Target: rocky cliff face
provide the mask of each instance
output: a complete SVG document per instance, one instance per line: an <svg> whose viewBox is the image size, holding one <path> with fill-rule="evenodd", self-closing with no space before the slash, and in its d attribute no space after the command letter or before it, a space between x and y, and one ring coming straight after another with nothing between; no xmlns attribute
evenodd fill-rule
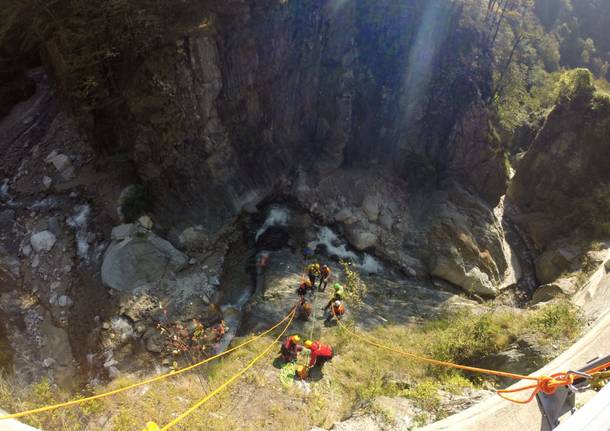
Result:
<svg viewBox="0 0 610 431"><path fill-rule="evenodd" d="M402 177L439 183L456 178L479 191L490 202L496 203L504 188L505 174L503 159L490 139L484 99L489 93L490 71L481 33L460 21L460 9L448 1L388 2L314 2L210 2L201 12L201 25L147 58L127 86L125 106L118 111L118 139L131 152L142 177L152 183L158 195L159 213L171 221L205 220L208 231L215 231L225 220L291 182L300 169L315 179L345 165L388 170ZM180 207L179 218L174 209Z"/></svg>
<svg viewBox="0 0 610 431"><path fill-rule="evenodd" d="M559 295L571 296L582 287L582 278L577 274L597 266L600 259L596 252L588 252L592 242L601 241L609 237L610 186L608 168L610 157L610 97L595 90L590 73L585 70L576 70L562 81L558 103L549 114L529 150L518 164L516 174L508 190L509 199L517 206L519 213L514 218L531 240L539 255L535 262L537 278L542 285L533 299Z"/></svg>
<svg viewBox="0 0 610 431"><path fill-rule="evenodd" d="M547 118L528 152L518 166L516 174L509 189L510 199L519 207L521 214L516 219L529 235L538 249L543 250L558 239L571 237L592 238L607 235L609 190L608 163L610 159L610 98L596 91L591 82L590 72L578 69L571 77L572 83L566 83L558 102Z"/></svg>

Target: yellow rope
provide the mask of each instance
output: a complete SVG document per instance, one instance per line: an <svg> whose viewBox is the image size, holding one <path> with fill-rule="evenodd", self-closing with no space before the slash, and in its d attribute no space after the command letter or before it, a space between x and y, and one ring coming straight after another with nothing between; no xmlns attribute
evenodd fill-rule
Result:
<svg viewBox="0 0 610 431"><path fill-rule="evenodd" d="M296 310L294 307L290 315L290 320L281 333L276 337L272 343L268 345L264 351L262 352L249 363L242 370L235 374L216 389L194 404L190 408L159 430L161 431L166 431L173 427L186 418L201 406L224 389L232 382L240 377L252 367L268 353L271 349L282 337L286 332L292 323Z"/></svg>
<svg viewBox="0 0 610 431"><path fill-rule="evenodd" d="M88 397L82 398L29 410L3 416L0 416L0 420L9 419L13 419L66 407L72 406L99 399L118 394L131 389L155 382L184 373L241 348L266 335L277 328L289 318L292 322L293 310L279 322L262 333L232 348L194 364L168 373L151 378L120 388Z"/></svg>

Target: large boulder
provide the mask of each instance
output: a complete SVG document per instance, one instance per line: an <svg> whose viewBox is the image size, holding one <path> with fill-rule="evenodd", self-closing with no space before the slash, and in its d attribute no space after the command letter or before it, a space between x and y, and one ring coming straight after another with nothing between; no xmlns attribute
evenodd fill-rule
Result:
<svg viewBox="0 0 610 431"><path fill-rule="evenodd" d="M531 301L533 304L550 301L557 298L567 298L571 297L576 293L578 286L577 277L573 277L569 278L560 278L551 283L539 286L533 294Z"/></svg>
<svg viewBox="0 0 610 431"><path fill-rule="evenodd" d="M135 234L120 241L113 242L106 251L101 269L102 281L107 286L120 291L129 291L141 284L153 282L170 273L178 271L185 267L188 262L188 257L173 247L170 243L151 232L139 230Z"/></svg>
<svg viewBox="0 0 610 431"><path fill-rule="evenodd" d="M496 296L497 290L493 282L487 274L483 272L477 267L471 267L458 256L452 259L440 255L432 268L431 275L441 278L464 289L469 292L487 297Z"/></svg>
<svg viewBox="0 0 610 431"><path fill-rule="evenodd" d="M535 268L538 281L542 284L547 284L554 281L564 273L578 269L579 265L579 258L582 252L577 247L571 246L562 246L545 251L535 261Z"/></svg>
<svg viewBox="0 0 610 431"><path fill-rule="evenodd" d="M356 225L347 225L345 229L346 238L355 249L361 251L374 247L377 243L378 239L377 235L371 231L368 230L363 227Z"/></svg>
<svg viewBox="0 0 610 431"><path fill-rule="evenodd" d="M367 195L363 201L362 208L367 217L369 221L374 222L378 220L380 209L380 197L377 195Z"/></svg>
<svg viewBox="0 0 610 431"><path fill-rule="evenodd" d="M182 232L179 236L179 241L181 246L188 250L194 250L204 248L208 241L208 236L204 233L202 226L198 225L199 226L192 226L185 229Z"/></svg>

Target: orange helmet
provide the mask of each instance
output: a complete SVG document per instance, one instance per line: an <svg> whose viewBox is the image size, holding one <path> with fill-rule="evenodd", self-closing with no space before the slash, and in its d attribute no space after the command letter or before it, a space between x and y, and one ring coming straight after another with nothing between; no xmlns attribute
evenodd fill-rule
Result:
<svg viewBox="0 0 610 431"><path fill-rule="evenodd" d="M300 342L301 340L300 336L298 335L294 335L290 337L290 340L291 342L296 344Z"/></svg>

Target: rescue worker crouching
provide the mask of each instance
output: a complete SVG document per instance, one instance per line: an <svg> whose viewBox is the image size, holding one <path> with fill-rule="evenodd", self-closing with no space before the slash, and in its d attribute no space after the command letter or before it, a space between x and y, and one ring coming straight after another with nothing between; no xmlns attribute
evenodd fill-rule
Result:
<svg viewBox="0 0 610 431"><path fill-rule="evenodd" d="M299 286L297 289L297 294L302 298L304 298L307 294L309 292L313 290L313 286L311 282L308 280L304 280Z"/></svg>
<svg viewBox="0 0 610 431"><path fill-rule="evenodd" d="M337 300L332 301L329 303L330 307L327 305L326 309L330 308L329 314L325 320L325 323L330 323L334 317L338 320L342 318L345 313L345 306L343 301Z"/></svg>
<svg viewBox="0 0 610 431"><path fill-rule="evenodd" d="M333 358L333 350L331 346L324 344L319 340L315 341L308 340L304 342L304 347L310 350L310 360L308 365L310 369L316 366L320 368L328 361Z"/></svg>
<svg viewBox="0 0 610 431"><path fill-rule="evenodd" d="M293 335L286 338L284 342L282 343L280 352L282 360L287 363L290 362L296 362L298 354L303 348L299 343L302 339L297 335Z"/></svg>
<svg viewBox="0 0 610 431"><path fill-rule="evenodd" d="M308 302L305 300L304 296L301 296L301 298L297 307L296 313L298 318L303 321L309 321L312 313L312 305Z"/></svg>

